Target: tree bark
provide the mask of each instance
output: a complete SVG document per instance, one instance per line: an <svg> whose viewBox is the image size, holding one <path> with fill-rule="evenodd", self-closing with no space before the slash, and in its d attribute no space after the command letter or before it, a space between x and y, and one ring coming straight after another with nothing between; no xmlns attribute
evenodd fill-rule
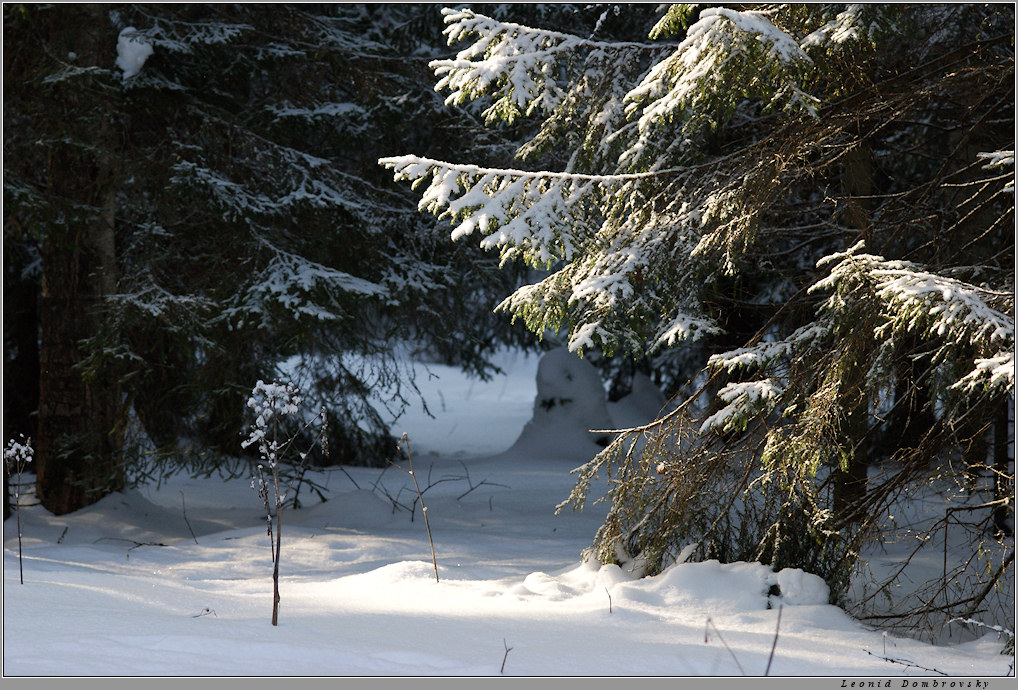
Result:
<svg viewBox="0 0 1018 690"><path fill-rule="evenodd" d="M36 491L43 506L58 515L82 508L124 485L121 452L125 413L116 379L92 368L87 374L82 367L89 354L85 341L103 333L103 299L116 290L115 216L117 185L116 139L113 127L113 110L108 90L96 89L102 96L91 95L85 87L68 94L67 112L78 121L67 124L68 129L92 144L92 151L80 151L59 143L51 146L47 175L48 195L73 203L62 222L57 221L47 228L40 251L43 277L40 304L40 369ZM114 64L116 40L104 6L83 7L80 28L69 28L83 63L109 69Z"/></svg>
<svg viewBox="0 0 1018 690"><path fill-rule="evenodd" d="M858 516L853 515L854 505L866 495L868 463L866 448L861 442L868 432L869 418L866 378L866 366L862 361L849 362L849 371L845 374L844 389L844 416L842 428L842 446L847 455L844 465L834 471L834 514L844 522L853 522ZM846 153L842 181L842 187L845 198L844 218L846 223L859 229L863 239L868 239L870 224L870 201L867 197L873 193L873 165L869 147L861 142ZM850 347L847 356L853 357L864 348ZM860 333L857 337L867 337Z"/></svg>

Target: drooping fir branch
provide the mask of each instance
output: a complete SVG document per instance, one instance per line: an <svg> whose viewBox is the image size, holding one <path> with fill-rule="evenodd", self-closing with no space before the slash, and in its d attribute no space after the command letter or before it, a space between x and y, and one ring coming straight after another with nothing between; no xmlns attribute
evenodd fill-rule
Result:
<svg viewBox="0 0 1018 690"><path fill-rule="evenodd" d="M624 42L603 42L496 20L466 9L443 8L443 13L447 26L444 32L450 45L477 36L476 40L453 59L432 61L429 65L440 78L435 90L449 89L451 93L446 100L447 105L458 104L487 95L495 97L495 102L483 113L488 122L503 120L511 122L520 115L529 115L535 112L551 113L560 105L568 90L570 63L580 61L580 52L603 51L607 52L661 50L661 45Z"/></svg>
<svg viewBox="0 0 1018 690"><path fill-rule="evenodd" d="M543 269L558 260L566 264L540 282L520 288L497 307L523 319L534 333L569 326L569 349L579 352L599 344L611 351L618 349L643 350L649 338L655 347L668 346L681 339L692 339L719 330L690 297L696 293L692 275L677 280L691 285L679 295L640 291L636 286L645 282L648 276L670 265L675 252L689 254L698 241L699 223L692 212L662 216L659 223L646 223L655 206L673 204L658 178L681 178L688 169L617 175L525 171L453 164L412 156L380 159L382 164L394 170L396 179L410 179L415 187L427 184L418 207L453 222L452 240L480 232L482 249L499 249L503 263L518 258ZM641 184L654 177L654 202L649 203ZM667 320L652 332L646 329L663 316Z"/></svg>
<svg viewBox="0 0 1018 690"><path fill-rule="evenodd" d="M824 308L834 312L853 302L875 299L881 322L874 332L876 336L889 339L886 347L892 347L897 335L910 334L927 339L934 347L933 361L937 363L954 360L972 361L972 369L960 379L950 384L949 388L971 393L984 384L1010 392L1014 391L1014 295L998 292L923 270L913 262L887 261L883 257L861 253L863 243L859 242L848 250L824 258L818 265L833 264L830 275L818 281L811 290L831 290ZM975 358L966 354L969 349L975 349ZM1000 308L994 308L990 302L996 302Z"/></svg>
<svg viewBox="0 0 1018 690"><path fill-rule="evenodd" d="M640 83L628 93L626 115L637 122L637 136L619 159L620 164L636 168L661 166L662 155L672 147L661 148L660 133L663 122L676 122L683 137L694 137L701 131L715 128L720 122L729 118L739 104L748 99L761 100L765 111L778 110L802 112L816 119L819 101L804 89L804 80L813 62L794 38L771 22L767 12L751 10L739 11L727 8L710 8L701 12L699 20L688 28L685 38L667 58L654 65ZM675 27L662 22L652 34L653 38ZM765 80L758 79L762 72L771 76Z"/></svg>
<svg viewBox="0 0 1018 690"><path fill-rule="evenodd" d="M417 207L457 224L451 235L454 240L470 235L477 229L483 234L482 247L487 249L500 248L503 262L519 257L536 265L547 265L558 259L569 261L575 256L578 241L565 219L571 206L581 198L589 181L577 176L494 169L451 164L413 156L381 158L379 163L394 170L394 179L411 181L415 189L427 180L427 186Z"/></svg>

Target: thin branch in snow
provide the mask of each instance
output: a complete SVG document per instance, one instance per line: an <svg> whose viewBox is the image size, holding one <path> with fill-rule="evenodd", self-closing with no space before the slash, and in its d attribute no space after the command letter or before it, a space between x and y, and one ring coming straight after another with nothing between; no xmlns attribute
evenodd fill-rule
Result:
<svg viewBox="0 0 1018 690"><path fill-rule="evenodd" d="M864 649L864 651L868 654L893 664L899 664L908 667L915 668L944 676L948 676L949 674L933 668L928 668L908 660L891 658L874 654L874 653Z"/></svg>
<svg viewBox="0 0 1018 690"><path fill-rule="evenodd" d="M439 582L439 578L437 566L437 562L428 516L427 507L423 505L423 500L417 479L413 469L411 453L407 434L404 432L399 443L405 446L407 456L410 467L409 473L413 477L415 488L417 489L418 497L421 504L432 553L434 570L436 579L436 583Z"/></svg>
<svg viewBox="0 0 1018 690"><path fill-rule="evenodd" d="M720 632L709 616L706 622L704 644L709 643L709 629L713 628L718 638L722 643L733 659L740 672L743 676L747 676L739 661L731 649L724 640Z"/></svg>
<svg viewBox="0 0 1018 690"><path fill-rule="evenodd" d="M500 670L500 675L504 673L504 669L508 654L513 648L508 647L505 637L503 641L505 649L505 653Z"/></svg>
<svg viewBox="0 0 1018 690"><path fill-rule="evenodd" d="M780 625L783 606L779 606L776 627L771 650L764 676L768 676L774 656L779 634Z"/></svg>
<svg viewBox="0 0 1018 690"><path fill-rule="evenodd" d="M187 515L186 511L186 507L185 496L183 490L180 491L182 502L182 509L184 520L195 543L197 546L198 541L189 521Z"/></svg>

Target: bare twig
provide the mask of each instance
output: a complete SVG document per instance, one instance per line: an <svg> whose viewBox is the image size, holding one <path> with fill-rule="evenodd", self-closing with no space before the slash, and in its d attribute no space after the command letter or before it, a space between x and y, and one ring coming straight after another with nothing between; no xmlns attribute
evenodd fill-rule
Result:
<svg viewBox="0 0 1018 690"><path fill-rule="evenodd" d="M504 674L504 669L508 654L513 648L508 647L505 637L503 641L505 649L505 652L502 664L500 670L500 675Z"/></svg>
<svg viewBox="0 0 1018 690"><path fill-rule="evenodd" d="M197 618L205 616L210 615L217 617L216 612L206 606L199 614L192 616L192 618Z"/></svg>
<svg viewBox="0 0 1018 690"><path fill-rule="evenodd" d="M468 482L469 489L458 496L457 495L457 500L462 499L476 489L485 485L508 489L512 487L492 482L485 480L481 480L476 486L471 479L466 464L461 461L459 461L464 470L464 479Z"/></svg>
<svg viewBox="0 0 1018 690"><path fill-rule="evenodd" d="M125 557L129 558L129 552L137 548L145 546L153 546L166 547L167 544L156 542L140 542L131 539L111 537L103 537L95 540L93 543L109 540L112 541L121 541L135 544L125 552Z"/></svg>
<svg viewBox="0 0 1018 690"><path fill-rule="evenodd" d="M340 465L338 468L353 484L357 490L360 490L361 488L354 478L349 474L349 472Z"/></svg>
<svg viewBox="0 0 1018 690"><path fill-rule="evenodd" d="M612 611L612 598L608 589L605 586L605 590L608 597L609 603L609 612L611 615Z"/></svg>
<svg viewBox="0 0 1018 690"><path fill-rule="evenodd" d="M431 548L436 582L439 582L439 578L437 566L437 561L427 513L427 507L423 504L423 500L418 482L413 469L411 453L409 444L408 435L404 432L401 438L401 442L405 447L408 460L410 467L410 474L413 478L415 487L417 489L418 499L420 501Z"/></svg>
<svg viewBox="0 0 1018 690"><path fill-rule="evenodd" d="M874 654L874 653L864 649L865 652L870 655L891 663L919 669L944 676L948 676L948 674L936 669L925 667L908 660L891 658Z"/></svg>
<svg viewBox="0 0 1018 690"><path fill-rule="evenodd" d="M769 673L774 655L779 634L780 624L783 605L778 607L779 608L775 632L773 640L770 654L764 675L766 677Z"/></svg>
<svg viewBox="0 0 1018 690"><path fill-rule="evenodd" d="M57 544L61 544L69 528L69 526L65 526L61 534L56 541Z"/></svg>
<svg viewBox="0 0 1018 690"><path fill-rule="evenodd" d="M743 676L747 676L739 661L730 648L724 640L716 626L708 616L706 623L705 630L705 644L709 643L709 636L708 632L710 627L713 627L718 638L719 638L726 649L732 657Z"/></svg>
<svg viewBox="0 0 1018 690"><path fill-rule="evenodd" d="M1014 561L1015 555L1013 548L992 576L988 580L980 592L977 593L973 602L962 618L969 618L975 613L979 605L993 589L1004 572Z"/></svg>
<svg viewBox="0 0 1018 690"><path fill-rule="evenodd" d="M198 541L188 519L186 512L186 508L185 497L184 493L181 489L182 506L182 510L184 519L187 526L196 545L198 544Z"/></svg>

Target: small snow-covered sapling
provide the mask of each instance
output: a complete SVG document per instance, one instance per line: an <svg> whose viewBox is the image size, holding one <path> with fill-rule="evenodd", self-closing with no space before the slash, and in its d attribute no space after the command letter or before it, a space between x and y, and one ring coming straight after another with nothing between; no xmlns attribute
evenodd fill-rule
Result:
<svg viewBox="0 0 1018 690"><path fill-rule="evenodd" d="M273 564L273 595L272 626L278 625L279 591L279 565L281 549L281 519L282 509L292 488L292 481L285 491L281 489L279 464L286 451L290 449L300 434L316 421L321 419L321 428L314 443L323 443L326 430L326 415L324 407L316 418L308 422L290 436L280 441L281 417L298 414L302 400L299 389L292 383L266 383L258 380L246 405L255 413L255 420L249 436L242 444L244 448L256 443L263 463L257 465L257 476L252 479L252 486L263 500L266 511L267 532L269 537ZM310 448L300 454L299 468L304 468ZM268 480L265 475L266 464L270 473ZM270 481L273 500L270 504Z"/></svg>
<svg viewBox="0 0 1018 690"><path fill-rule="evenodd" d="M22 558L22 531L20 501L20 495L21 475L34 457L34 450L31 445L31 438L23 443L19 443L12 439L8 443L4 451L5 469L9 478L17 473L17 480L14 484L14 504L17 515L19 573L20 583L24 585Z"/></svg>

